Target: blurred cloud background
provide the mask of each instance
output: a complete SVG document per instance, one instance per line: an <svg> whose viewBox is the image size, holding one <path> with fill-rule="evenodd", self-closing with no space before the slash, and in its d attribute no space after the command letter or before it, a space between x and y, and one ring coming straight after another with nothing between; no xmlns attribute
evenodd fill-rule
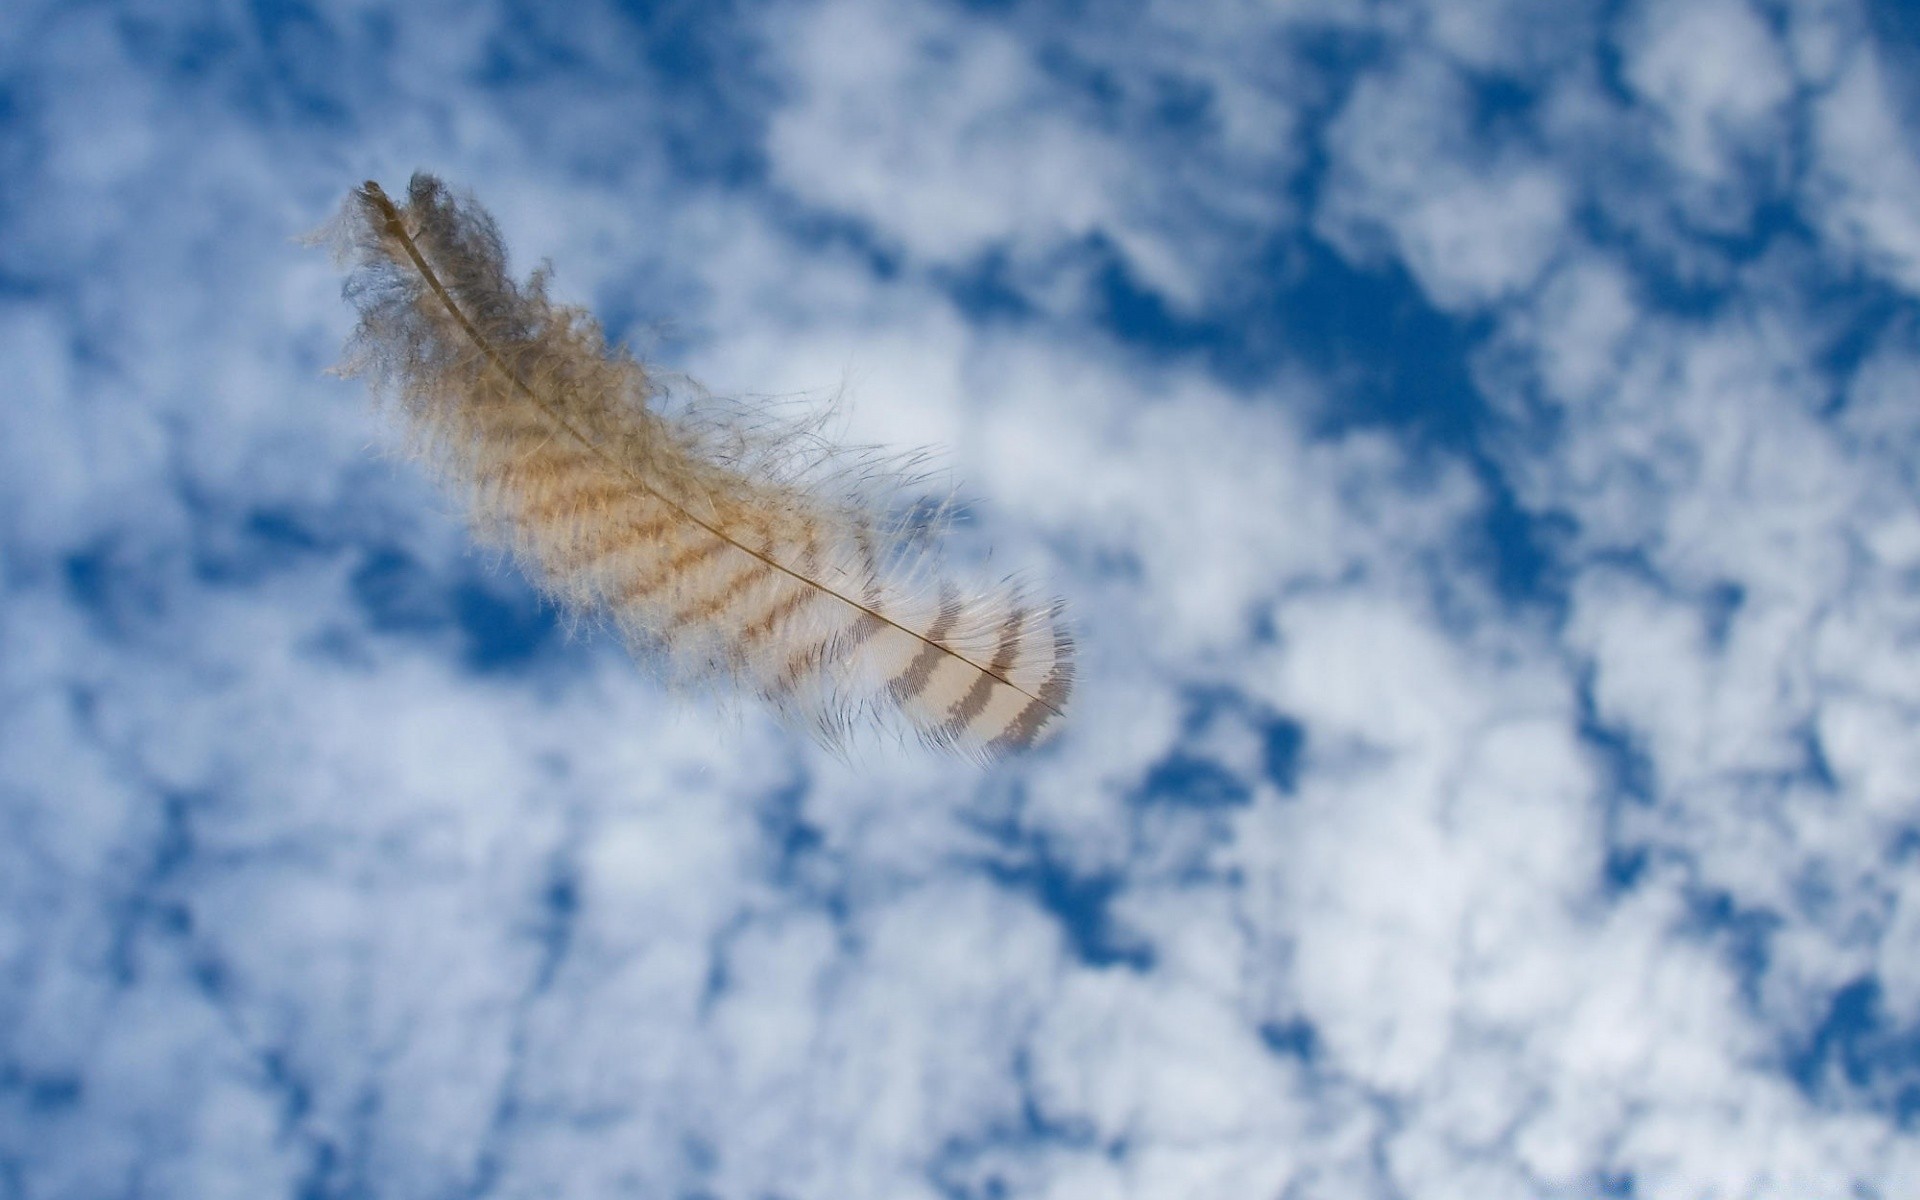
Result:
<svg viewBox="0 0 1920 1200"><path fill-rule="evenodd" d="M0 1198L648 1196L684 1200L1904 1197L1920 1180L1920 14L1894 1L964 3L25 3L0 17ZM295 244L366 177L396 188L418 167L475 190L517 254L655 362L728 394L844 398L850 440L938 450L940 473L976 502L953 547L977 571L1031 570L1068 596L1084 641L1084 680L1062 739L990 772L883 742L838 763L764 717L670 695L605 632L569 629L406 459L358 386L323 376L353 322L326 255Z"/></svg>

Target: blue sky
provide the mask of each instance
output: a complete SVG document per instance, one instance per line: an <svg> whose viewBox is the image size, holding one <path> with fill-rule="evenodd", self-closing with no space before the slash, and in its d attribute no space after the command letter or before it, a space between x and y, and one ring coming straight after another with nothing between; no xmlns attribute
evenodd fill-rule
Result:
<svg viewBox="0 0 1920 1200"><path fill-rule="evenodd" d="M1903 1197L1920 1190L1920 16L1894 2L966 4L10 4L0 29L0 895L0 1198L625 1196L699 1200ZM358 385L326 375L354 321L333 263L298 243L364 178L396 188L421 168L475 191L518 255L658 366L728 395L828 406L849 442L934 450L932 487L971 501L949 553L972 570L1028 572L1066 596L1082 641L1084 678L1060 739L988 771L877 738L836 759L750 706L675 692L606 633L568 623L463 522Z"/></svg>

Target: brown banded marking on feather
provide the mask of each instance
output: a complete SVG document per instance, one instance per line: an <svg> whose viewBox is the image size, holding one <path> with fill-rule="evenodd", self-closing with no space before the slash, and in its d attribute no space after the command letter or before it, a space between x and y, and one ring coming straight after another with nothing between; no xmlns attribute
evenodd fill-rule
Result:
<svg viewBox="0 0 1920 1200"><path fill-rule="evenodd" d="M607 478L604 473L582 472L553 476L540 484L526 488L530 495L520 511L529 522L544 524L569 521L585 514L610 514L633 510L639 498L618 480Z"/></svg>
<svg viewBox="0 0 1920 1200"><path fill-rule="evenodd" d="M648 523L623 520L614 512L586 512L557 518L526 529L529 549L538 561L590 563L602 568L611 560L635 559L643 562L672 548L675 543L670 529L655 528Z"/></svg>
<svg viewBox="0 0 1920 1200"><path fill-rule="evenodd" d="M540 561L596 575L645 570L674 547L677 539L672 536L679 524L659 515L620 520L608 515L599 519L550 522L540 533L542 544L534 548L535 557Z"/></svg>
<svg viewBox="0 0 1920 1200"><path fill-rule="evenodd" d="M790 589L784 597L777 600L761 614L742 628L739 635L744 649L748 648L772 634L778 625L821 594L819 590L809 585L787 581ZM810 575L818 565L819 542L818 529L812 522L807 522L805 539L800 556L796 562L796 573L802 577Z"/></svg>
<svg viewBox="0 0 1920 1200"><path fill-rule="evenodd" d="M520 450L477 461L475 472L481 485L503 496L521 496L518 505L524 508L533 493L544 493L560 480L572 477L576 469L555 461L558 456L547 454L544 447L535 451Z"/></svg>
<svg viewBox="0 0 1920 1200"><path fill-rule="evenodd" d="M516 443L500 438L496 444L481 445L465 454L477 483L501 492L517 486L539 487L556 479L569 477L577 472L575 457L556 452L556 447L549 442L520 441Z"/></svg>
<svg viewBox="0 0 1920 1200"><path fill-rule="evenodd" d="M956 652L937 659L920 691L902 704L911 719L936 742L960 735L962 729L952 721L957 710L970 709L964 731L994 730L1014 716L1017 709L1033 698L1018 684L1011 680L1021 660L1029 655L1028 639L1017 639L1011 648L1011 662L1004 666L988 661L985 667ZM985 738L967 737L967 744L976 745Z"/></svg>
<svg viewBox="0 0 1920 1200"><path fill-rule="evenodd" d="M1025 627L1016 640L1004 636L990 668L995 668L994 686L980 689L979 681L944 714L948 720L928 732L933 741L951 745L975 747L984 758L996 758L1021 745L1030 744L1063 707L1071 683L1071 639L1055 624L1056 610L1027 610ZM951 671L944 690L938 677L921 702L922 712L938 717L943 701L956 696L960 680ZM1038 659L1035 650L1041 650L1046 656Z"/></svg>
<svg viewBox="0 0 1920 1200"><path fill-rule="evenodd" d="M672 544L665 539L676 524L661 515L627 524L611 525L606 530L589 530L590 535L557 547L549 547L541 552L542 560L583 578L596 577L607 581L606 585L618 589L620 575L647 572L657 557Z"/></svg>
<svg viewBox="0 0 1920 1200"><path fill-rule="evenodd" d="M863 595L868 608L877 607L882 596L879 561L871 530L867 522L861 521L855 525L854 539L860 555L862 575L864 582Z"/></svg>
<svg viewBox="0 0 1920 1200"><path fill-rule="evenodd" d="M1071 689L1073 671L1065 652L1071 642L1063 642L1056 636L1054 663L1046 679L1035 692L1005 724L996 736L987 741L985 752L991 756L1011 753L1032 746L1050 721L1061 713Z"/></svg>
<svg viewBox="0 0 1920 1200"><path fill-rule="evenodd" d="M601 511L632 497L631 488L611 480L591 478L583 482L553 480L545 484L542 494L529 499L519 510L524 520L544 524L574 516L584 511Z"/></svg>
<svg viewBox="0 0 1920 1200"><path fill-rule="evenodd" d="M661 515L646 516L631 488L607 477L603 467L584 457L541 453L481 474L481 511L505 515L519 527L521 539L537 539L525 547L546 566L597 570L611 557L625 554L638 544L661 536L669 522Z"/></svg>
<svg viewBox="0 0 1920 1200"><path fill-rule="evenodd" d="M818 567L821 546L819 526L812 520L803 521L805 531L800 554L795 564L799 576L804 577L810 576Z"/></svg>
<svg viewBox="0 0 1920 1200"><path fill-rule="evenodd" d="M551 419L538 409L529 410L518 406L503 405L486 407L473 417L463 421L484 445L498 445L514 451L535 447L551 447L553 453L572 458L586 458L590 457L557 438L561 432ZM485 370L485 360L476 358L475 367Z"/></svg>
<svg viewBox="0 0 1920 1200"><path fill-rule="evenodd" d="M885 594L879 575L879 561L870 526L864 519L854 522L852 535L859 562L857 573L847 572L860 584L862 601L856 602L835 592L833 597L854 611L852 624L829 636L829 642L841 653L850 654L862 648L867 642L893 623L880 612Z"/></svg>
<svg viewBox="0 0 1920 1200"><path fill-rule="evenodd" d="M705 536L696 537L691 544L668 557L660 566L660 573L664 582L679 582L680 576L706 560L730 548L732 544L720 536L702 530Z"/></svg>
<svg viewBox="0 0 1920 1200"><path fill-rule="evenodd" d="M932 625L923 633L917 634L923 644L906 667L889 682L888 689L895 700L903 704L912 701L926 688L936 668L944 661L957 657L944 641L964 611L963 603L950 587L943 585L941 607Z"/></svg>
<svg viewBox="0 0 1920 1200"><path fill-rule="evenodd" d="M543 450L573 456L580 454L562 436L563 432L544 412L506 404L487 404L474 413L457 411L439 419L440 423L465 434L470 445L482 450L517 452L531 450ZM484 370L485 364L483 360L475 364Z"/></svg>
<svg viewBox="0 0 1920 1200"><path fill-rule="evenodd" d="M641 520L615 525L595 536L592 553L594 557L603 557L623 552L643 543L659 543L678 523L663 515L654 515Z"/></svg>
<svg viewBox="0 0 1920 1200"><path fill-rule="evenodd" d="M836 649L845 653L851 653L858 650L868 641L888 628L889 624L885 619L870 611L862 610L856 614L853 624L839 634L834 644Z"/></svg>
<svg viewBox="0 0 1920 1200"><path fill-rule="evenodd" d="M832 645L831 638L818 640L808 640L791 651L782 669L772 683L763 687L763 692L769 699L777 702L789 696L800 684L802 680L815 671Z"/></svg>
<svg viewBox="0 0 1920 1200"><path fill-rule="evenodd" d="M793 616L803 607L820 595L817 589L791 584L785 595L759 616L743 627L739 635L744 647L750 647L770 636L780 623Z"/></svg>
<svg viewBox="0 0 1920 1200"><path fill-rule="evenodd" d="M818 668L819 664L834 656L849 657L874 636L893 627L891 623L865 608L847 603L842 597L816 589L822 596L830 596L855 611L852 623L840 629L807 639L792 651L778 676L765 693L775 700L791 693L805 676Z"/></svg>
<svg viewBox="0 0 1920 1200"><path fill-rule="evenodd" d="M776 543L772 530L772 523L766 515L748 510L715 522L715 529L745 555L763 563L773 551Z"/></svg>
<svg viewBox="0 0 1920 1200"><path fill-rule="evenodd" d="M751 592L754 581L772 576L771 569L758 560L750 560L743 568L727 578L706 597L690 605L674 610L667 619L672 623L684 625L708 622L718 617L729 607Z"/></svg>
<svg viewBox="0 0 1920 1200"><path fill-rule="evenodd" d="M552 443L526 440L510 443L505 439L500 439L500 444L479 447L468 455L475 475L481 479L505 482L520 481L536 484L546 479L562 478L574 474L586 460L557 452Z"/></svg>
<svg viewBox="0 0 1920 1200"><path fill-rule="evenodd" d="M879 573L879 560L870 525L863 520L855 522L853 537L859 557L859 574L862 602L855 603L836 593L834 597L855 610L852 624L829 636L825 644L827 650L849 657L859 652L870 641L891 628L915 637L919 636L882 614L884 590Z"/></svg>
<svg viewBox="0 0 1920 1200"><path fill-rule="evenodd" d="M701 624L715 620L754 591L756 582L773 575L776 566L768 557L773 540L768 520L763 515L749 511L714 523L717 534L746 563L725 577L701 576L690 572L687 581L688 599L667 618L680 624Z"/></svg>
<svg viewBox="0 0 1920 1200"><path fill-rule="evenodd" d="M995 654L986 671L978 674L963 697L948 711L946 721L938 728L938 737L949 740L957 739L968 733L968 726L985 711L996 689L1008 688L1002 681L1017 661L1023 644L1022 634L1031 610L1024 605L1016 604L1001 627L1000 638Z"/></svg>
<svg viewBox="0 0 1920 1200"><path fill-rule="evenodd" d="M619 589L614 598L621 604L635 604L680 581L679 577L683 571L720 552L731 544L715 535L695 539L694 544L680 550L660 564L645 578L631 582Z"/></svg>

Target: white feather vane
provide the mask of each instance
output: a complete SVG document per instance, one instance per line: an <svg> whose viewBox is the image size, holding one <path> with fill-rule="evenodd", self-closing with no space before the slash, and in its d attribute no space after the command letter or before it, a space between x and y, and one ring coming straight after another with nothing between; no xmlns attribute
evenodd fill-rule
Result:
<svg viewBox="0 0 1920 1200"><path fill-rule="evenodd" d="M371 181L353 193L327 236L353 268L345 291L361 315L342 373L363 375L404 414L413 438L468 500L480 532L509 545L543 587L576 614L606 616L677 682L721 682L759 695L832 746L866 723L901 720L931 744L987 761L1026 749L1056 730L1073 684L1073 645L1058 602L1034 601L1011 582L994 589L964 589L938 571L922 538L910 536L875 497L890 480L871 460L827 446L814 431L712 400L667 407L656 379L623 348L610 348L592 315L548 300L542 274L516 285L494 222L477 204L418 173L402 206Z"/></svg>

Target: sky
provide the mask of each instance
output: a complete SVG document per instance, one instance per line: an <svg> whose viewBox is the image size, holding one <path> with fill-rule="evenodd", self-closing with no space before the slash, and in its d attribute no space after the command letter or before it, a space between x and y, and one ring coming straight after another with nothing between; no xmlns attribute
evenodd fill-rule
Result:
<svg viewBox="0 0 1920 1200"><path fill-rule="evenodd" d="M1887 1200L1920 1194L1920 82L1920 10L1892 0L1268 0L300 4L18 0L0 13L0 1112L0 1200L635 1196L665 1200ZM729 397L832 409L850 442L930 452L930 488L967 499L945 551L958 570L1038 578L1064 598L1081 642L1081 682L1057 740L989 769L879 736L836 756L752 705L677 690L601 628L554 611L507 556L482 546L359 382L327 375L355 321L333 262L301 241L365 178L397 191L417 168L473 190L514 252L656 367Z"/></svg>

